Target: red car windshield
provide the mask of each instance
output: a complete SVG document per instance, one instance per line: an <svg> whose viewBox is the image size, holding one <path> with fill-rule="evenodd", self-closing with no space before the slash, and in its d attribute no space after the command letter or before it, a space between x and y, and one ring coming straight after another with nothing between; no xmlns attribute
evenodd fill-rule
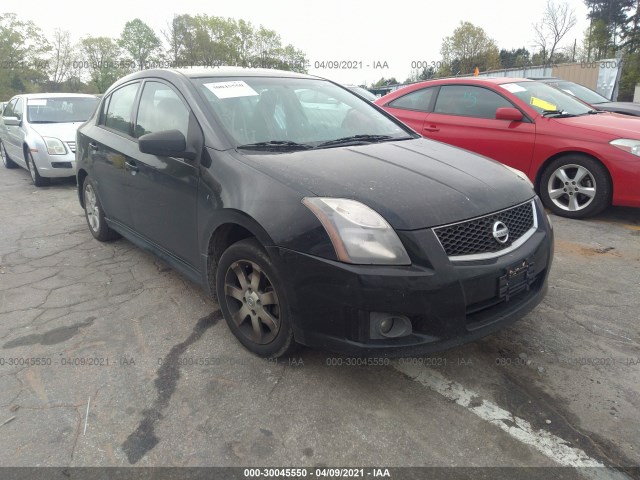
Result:
<svg viewBox="0 0 640 480"><path fill-rule="evenodd" d="M546 84L537 82L513 82L499 85L502 88L508 91L533 108L539 113L544 114L548 112L557 112L569 115L584 115L593 109L590 106L580 101L573 96Z"/></svg>

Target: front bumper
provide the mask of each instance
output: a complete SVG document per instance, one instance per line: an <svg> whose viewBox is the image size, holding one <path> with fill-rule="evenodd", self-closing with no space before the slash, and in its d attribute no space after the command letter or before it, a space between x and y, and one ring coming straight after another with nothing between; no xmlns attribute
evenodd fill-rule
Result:
<svg viewBox="0 0 640 480"><path fill-rule="evenodd" d="M514 322L532 310L543 298L547 289L547 280L553 256L553 235L543 210L538 208L538 229L523 245L508 254L491 259L462 262L450 262L431 229L406 232L398 232L413 261L412 266L375 266L351 265L324 259L273 246L269 252L286 279L285 293L291 306L296 341L306 345L358 356L411 356L445 349L478 339ZM373 311L408 316L412 325L412 334L399 338L375 339L369 317ZM527 287L507 298L500 295L500 279L511 266L521 265L524 260L528 263L531 277Z"/></svg>
<svg viewBox="0 0 640 480"><path fill-rule="evenodd" d="M64 155L50 155L45 149L39 148L37 152L31 151L39 174L43 177L51 178L66 177L76 176L76 164L75 153L70 151Z"/></svg>

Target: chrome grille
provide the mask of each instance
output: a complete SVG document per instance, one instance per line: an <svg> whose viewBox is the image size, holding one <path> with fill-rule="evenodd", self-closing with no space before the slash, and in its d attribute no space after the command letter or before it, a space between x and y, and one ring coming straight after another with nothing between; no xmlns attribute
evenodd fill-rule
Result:
<svg viewBox="0 0 640 480"><path fill-rule="evenodd" d="M74 141L69 141L71 142L66 142L71 152L74 153L76 152L76 142Z"/></svg>
<svg viewBox="0 0 640 480"><path fill-rule="evenodd" d="M502 251L518 245L532 235L537 225L534 202L529 201L525 203L499 212L457 223L434 228L435 233L448 256L453 259L473 259L467 257L472 256L489 257L504 253ZM509 237L506 243L500 243L493 237L493 225L499 221L503 222L509 230Z"/></svg>

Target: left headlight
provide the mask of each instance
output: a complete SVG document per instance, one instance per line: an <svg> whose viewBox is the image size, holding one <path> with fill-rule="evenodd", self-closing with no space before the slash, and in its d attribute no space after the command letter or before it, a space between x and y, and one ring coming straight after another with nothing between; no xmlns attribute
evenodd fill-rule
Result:
<svg viewBox="0 0 640 480"><path fill-rule="evenodd" d="M62 141L56 138L50 137L42 137L46 145L48 153L51 155L63 155L67 153L66 147Z"/></svg>
<svg viewBox="0 0 640 480"><path fill-rule="evenodd" d="M515 174L520 178L526 182L527 182L530 187L532 188L534 187L532 182L531 181L525 173L519 170L506 165L504 165L504 166Z"/></svg>
<svg viewBox="0 0 640 480"><path fill-rule="evenodd" d="M411 265L411 261L404 247L393 228L388 224L384 218L371 208L355 200L338 198L306 197L302 202L314 213L329 235L339 260L347 263L362 264Z"/></svg>
<svg viewBox="0 0 640 480"><path fill-rule="evenodd" d="M636 156L640 156L640 140L626 139L617 139L610 142L611 145L616 147L629 153Z"/></svg>

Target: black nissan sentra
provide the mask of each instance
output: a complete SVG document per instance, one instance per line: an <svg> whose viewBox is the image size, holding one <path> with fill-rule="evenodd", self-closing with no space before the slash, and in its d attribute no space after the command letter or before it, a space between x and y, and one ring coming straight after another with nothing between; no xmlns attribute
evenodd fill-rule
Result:
<svg viewBox="0 0 640 480"><path fill-rule="evenodd" d="M273 70L223 69L154 70L138 72L120 80L106 92L94 116L77 131L78 194L92 235L102 242L121 236L154 253L216 296L229 328L246 348L262 357L286 355L296 343L357 355L412 355L446 348L485 336L529 313L545 295L553 250L552 227L529 181L519 172L464 150L425 139L365 99L332 82L312 76Z"/></svg>

